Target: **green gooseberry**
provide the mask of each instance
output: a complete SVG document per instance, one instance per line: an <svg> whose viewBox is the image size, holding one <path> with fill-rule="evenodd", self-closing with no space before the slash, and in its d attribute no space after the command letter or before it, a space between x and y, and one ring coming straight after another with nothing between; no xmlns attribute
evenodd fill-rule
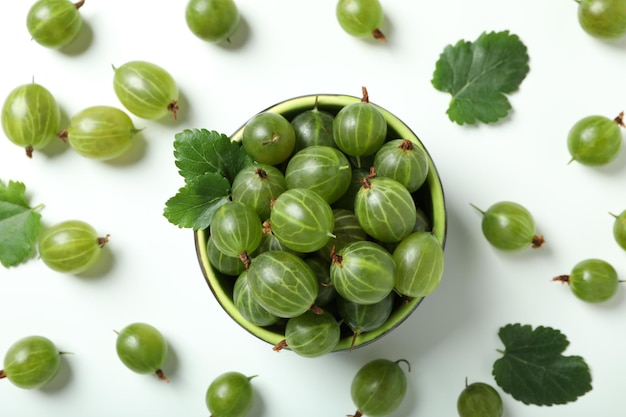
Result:
<svg viewBox="0 0 626 417"><path fill-rule="evenodd" d="M257 376L247 376L239 372L233 371L229 371L221 374L212 380L206 392L205 399L206 405L208 409L213 417L244 417L248 415L254 404L254 390L250 381Z"/></svg>

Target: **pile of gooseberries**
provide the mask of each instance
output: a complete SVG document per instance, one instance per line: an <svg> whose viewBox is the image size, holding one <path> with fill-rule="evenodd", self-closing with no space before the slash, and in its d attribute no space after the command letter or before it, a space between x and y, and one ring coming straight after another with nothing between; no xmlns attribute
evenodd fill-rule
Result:
<svg viewBox="0 0 626 417"><path fill-rule="evenodd" d="M287 349L306 357L321 356L334 350L342 337L352 337L352 347L360 335L383 325L397 305L425 297L437 288L443 273L443 245L433 233L430 218L424 213L430 210L429 192L416 193L425 184L429 169L429 158L421 144L394 135L380 109L370 101L365 87L362 98L331 112L314 106L288 116L266 110L250 118L241 132L241 147L256 163L240 170L233 178L231 199L220 206L211 219L206 246L209 262L233 297L234 305L247 322L285 335L273 350Z"/></svg>

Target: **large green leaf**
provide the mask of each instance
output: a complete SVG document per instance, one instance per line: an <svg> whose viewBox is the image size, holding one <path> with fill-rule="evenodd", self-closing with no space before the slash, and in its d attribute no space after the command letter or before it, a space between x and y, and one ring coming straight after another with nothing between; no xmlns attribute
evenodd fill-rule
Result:
<svg viewBox="0 0 626 417"><path fill-rule="evenodd" d="M526 47L517 36L506 31L483 33L473 42L462 40L453 45L447 45L437 61L432 83L435 88L441 91L450 93L452 97L447 112L450 119L459 124L492 123L508 115L511 105L506 95L517 90L529 71L529 58Z"/></svg>
<svg viewBox="0 0 626 417"><path fill-rule="evenodd" d="M493 367L493 374L498 385L517 400L527 404L543 405L547 406L571 402L592 389L590 369L581 356L564 356L563 353L569 344L568 340L560 331L547 327L540 326L534 329L530 325L510 324L499 329L499 336L505 347L502 357L495 361Z"/></svg>

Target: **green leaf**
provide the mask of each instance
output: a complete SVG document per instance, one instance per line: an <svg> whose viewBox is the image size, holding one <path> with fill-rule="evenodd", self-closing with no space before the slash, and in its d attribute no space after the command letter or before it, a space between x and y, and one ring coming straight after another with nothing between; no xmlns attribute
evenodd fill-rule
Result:
<svg viewBox="0 0 626 417"><path fill-rule="evenodd" d="M24 183L11 181L6 185L0 180L0 262L5 267L17 266L25 261L35 253L35 245L41 229L41 215L28 205L25 194L26 189Z"/></svg>
<svg viewBox="0 0 626 417"><path fill-rule="evenodd" d="M495 361L493 367L493 374L498 385L517 400L527 404L543 405L547 406L572 402L592 389L590 369L581 356L566 356L562 354L570 343L560 331L547 327L540 326L533 330L530 325L510 324L499 329L499 337L506 347L502 357Z"/></svg>
<svg viewBox="0 0 626 417"><path fill-rule="evenodd" d="M508 115L511 105L506 95L516 91L529 72L529 58L526 47L517 36L507 31L484 33L474 42L462 40L453 45L447 45L437 61L432 81L433 86L440 91L450 93L452 97L447 112L449 119L459 124L492 123Z"/></svg>
<svg viewBox="0 0 626 417"><path fill-rule="evenodd" d="M212 172L207 172L203 174L189 179L184 187L180 188L177 194L166 202L166 206L163 214L170 222L182 228L191 228L194 230L199 230L206 229L210 224L213 214L218 208L229 200L230 188L230 184L228 180L220 174Z"/></svg>
<svg viewBox="0 0 626 417"><path fill-rule="evenodd" d="M252 159L245 153L240 143L231 141L226 135L204 129L183 130L175 136L174 147L175 164L179 169L180 174L187 182L207 172L217 173L227 178L231 183L238 172L245 166L253 163Z"/></svg>

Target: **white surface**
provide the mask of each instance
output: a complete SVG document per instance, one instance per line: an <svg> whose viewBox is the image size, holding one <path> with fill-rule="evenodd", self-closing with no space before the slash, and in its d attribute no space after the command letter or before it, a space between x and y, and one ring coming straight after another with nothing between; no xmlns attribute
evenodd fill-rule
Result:
<svg viewBox="0 0 626 417"><path fill-rule="evenodd" d="M626 277L625 254L612 239L610 212L626 209L624 186L626 150L608 167L593 169L569 162L565 135L575 121L590 114L614 116L624 109L626 41L607 43L590 38L578 26L575 1L544 1L454 0L435 2L385 1L387 45L364 41L345 35L334 18L335 1L238 0L244 23L235 40L239 47L224 48L196 39L185 26L183 1L147 0L88 0L80 12L87 23L88 46L69 53L46 49L31 41L24 23L30 2L9 2L0 11L2 70L0 97L33 78L54 93L67 119L84 107L99 104L119 105L112 88L112 66L140 58L165 67L178 82L183 95L179 122L133 120L142 130L140 144L122 162L106 163L88 160L58 144L28 160L20 148L0 139L0 179L25 182L32 204L46 204L41 216L46 224L73 218L85 220L112 237L101 268L79 277L54 273L36 258L13 269L0 269L0 353L21 336L45 334L64 352L61 375L45 389L24 392L6 381L0 382L0 409L3 416L208 416L203 397L211 379L229 369L260 376L253 381L259 399L252 416L342 416L355 412L349 390L352 375L371 358L407 359L412 363L407 398L392 417L456 415L456 400L466 379L495 384L490 372L501 346L497 329L508 323L552 326L566 333L571 343L566 353L584 356L593 371L593 390L572 404L550 407L526 406L501 391L506 417L587 416L599 412L609 417L623 414L626 374L625 289L604 305L590 305L576 299L566 286L551 282L552 276L567 273L577 261L596 256L611 262L622 277ZM449 214L445 272L442 284L403 325L381 341L360 350L313 359L300 358L290 352L276 353L232 322L212 297L196 260L192 231L175 228L161 215L165 202L183 184L174 165L172 137L184 128L205 128L231 134L251 115L278 101L302 94L335 93L359 95L362 84L368 87L371 100L399 116L417 133L428 148L443 179ZM531 70L518 92L509 96L515 111L504 121L492 126L464 127L450 122L445 113L450 96L435 90L429 81L442 48L461 39L474 40L481 32L506 29L519 35L529 49ZM484 207L505 198L527 206L548 241L543 249L506 255L491 248L480 234L480 217L468 203ZM169 340L172 354L164 369L172 383L128 371L116 357L114 331L133 321L145 321L159 328Z"/></svg>

